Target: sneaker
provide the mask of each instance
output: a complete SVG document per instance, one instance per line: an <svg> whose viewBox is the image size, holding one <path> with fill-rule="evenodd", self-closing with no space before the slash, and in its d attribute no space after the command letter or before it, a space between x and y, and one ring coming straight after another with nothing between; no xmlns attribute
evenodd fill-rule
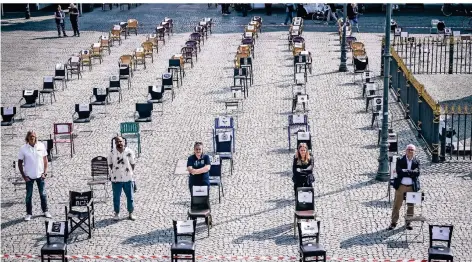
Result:
<svg viewBox="0 0 472 262"><path fill-rule="evenodd" d="M45 213L44 211L44 216L47 218L52 218L52 216L47 210Z"/></svg>
<svg viewBox="0 0 472 262"><path fill-rule="evenodd" d="M389 230L393 230L396 226L396 224L391 224L388 229Z"/></svg>
<svg viewBox="0 0 472 262"><path fill-rule="evenodd" d="M129 219L133 221L136 220L136 216L132 213L129 213Z"/></svg>
<svg viewBox="0 0 472 262"><path fill-rule="evenodd" d="M32 217L32 215L28 214L26 215L24 220L26 221L30 221Z"/></svg>
<svg viewBox="0 0 472 262"><path fill-rule="evenodd" d="M287 25L285 23L281 23L281 25Z"/></svg>
<svg viewBox="0 0 472 262"><path fill-rule="evenodd" d="M116 221L120 219L119 213L114 213L114 215L113 219Z"/></svg>
<svg viewBox="0 0 472 262"><path fill-rule="evenodd" d="M64 34L64 37L68 37L68 35Z"/></svg>
<svg viewBox="0 0 472 262"><path fill-rule="evenodd" d="M406 229L409 230L413 230L413 229L410 223L409 223L407 224L406 225Z"/></svg>

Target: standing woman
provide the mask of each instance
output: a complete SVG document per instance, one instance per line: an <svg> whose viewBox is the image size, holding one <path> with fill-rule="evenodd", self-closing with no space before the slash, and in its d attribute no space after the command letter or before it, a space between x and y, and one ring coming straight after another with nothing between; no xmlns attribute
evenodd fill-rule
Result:
<svg viewBox="0 0 472 262"><path fill-rule="evenodd" d="M296 193L298 187L312 187L315 180L313 174L313 159L309 152L308 153L308 148L306 143L300 143L294 157L293 164L293 175L292 180L294 183L294 192Z"/></svg>
<svg viewBox="0 0 472 262"><path fill-rule="evenodd" d="M189 173L189 190L192 195L192 186L208 186L210 189L210 183L209 172L211 165L209 156L203 153L203 144L200 142L195 142L194 147L194 154L188 157L187 165L187 169Z"/></svg>

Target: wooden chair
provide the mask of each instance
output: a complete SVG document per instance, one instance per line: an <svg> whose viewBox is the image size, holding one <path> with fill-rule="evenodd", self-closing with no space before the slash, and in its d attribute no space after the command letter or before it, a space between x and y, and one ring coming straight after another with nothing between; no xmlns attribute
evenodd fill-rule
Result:
<svg viewBox="0 0 472 262"><path fill-rule="evenodd" d="M91 51L89 50L82 50L80 53L79 58L80 56L80 62L83 72L84 65L87 65L89 67L89 71L92 70L92 64Z"/></svg>
<svg viewBox="0 0 472 262"><path fill-rule="evenodd" d="M137 36L138 30L138 21L135 19L129 19L127 23L128 23L127 25L128 35L130 31L134 31Z"/></svg>
<svg viewBox="0 0 472 262"><path fill-rule="evenodd" d="M134 51L134 56L135 70L137 66L140 62L143 66L144 64L144 69L146 69L146 65L145 54L144 48L140 47L142 48L136 48L135 53ZM152 54L152 50L151 48L151 52Z"/></svg>
<svg viewBox="0 0 472 262"><path fill-rule="evenodd" d="M102 51L106 49L107 49L110 56L111 50L111 48L110 48L112 41L111 42L109 36L103 35L99 38L101 52Z"/></svg>
<svg viewBox="0 0 472 262"><path fill-rule="evenodd" d="M126 65L130 67L131 71L131 76L132 74L134 62L133 57L132 55L122 55L119 59L119 66L122 65Z"/></svg>
<svg viewBox="0 0 472 262"><path fill-rule="evenodd" d="M114 26L110 32L110 37L109 37L113 44L114 46L115 41L118 41L120 46L121 44L122 39L121 36L121 29L120 25L114 25Z"/></svg>
<svg viewBox="0 0 472 262"><path fill-rule="evenodd" d="M154 43L150 41L145 41L147 42L143 42L142 45L141 45L144 50L144 54L145 58L147 57L151 57L152 64L153 62L153 49Z"/></svg>
<svg viewBox="0 0 472 262"><path fill-rule="evenodd" d="M146 38L146 42L150 42L154 45L152 46L156 51L157 54L158 52L158 38L157 34L149 34Z"/></svg>
<svg viewBox="0 0 472 262"><path fill-rule="evenodd" d="M102 59L102 52L101 43L99 42L100 43L95 43L91 45L91 58L94 59L98 59L101 65Z"/></svg>

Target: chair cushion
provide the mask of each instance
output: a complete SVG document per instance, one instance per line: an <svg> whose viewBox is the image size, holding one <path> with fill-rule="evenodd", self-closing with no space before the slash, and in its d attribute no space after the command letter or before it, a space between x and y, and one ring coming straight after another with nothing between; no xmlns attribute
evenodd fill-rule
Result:
<svg viewBox="0 0 472 262"><path fill-rule="evenodd" d="M73 217L78 218L80 219L85 218L89 216L89 213L86 211L80 211L70 210L67 216L69 217L67 218L71 218Z"/></svg>
<svg viewBox="0 0 472 262"><path fill-rule="evenodd" d="M209 209L206 209L202 210L189 210L188 215L192 217L205 217L209 216L211 211Z"/></svg>
<svg viewBox="0 0 472 262"><path fill-rule="evenodd" d="M148 103L163 103L163 99L150 99L149 98Z"/></svg>
<svg viewBox="0 0 472 262"><path fill-rule="evenodd" d="M52 93L55 91L52 89L44 89L39 91L41 93Z"/></svg>
<svg viewBox="0 0 472 262"><path fill-rule="evenodd" d="M52 254L64 253L67 248L67 244L66 244L59 242L52 242L48 245L47 243L43 245L43 246L41 249L41 253Z"/></svg>
<svg viewBox="0 0 472 262"><path fill-rule="evenodd" d="M302 244L299 249L304 255L305 257L308 256L322 255L326 255L326 251L322 245L317 243L314 243L309 242Z"/></svg>
<svg viewBox="0 0 472 262"><path fill-rule="evenodd" d="M218 154L220 157L220 159L232 159L232 153L228 152L218 152Z"/></svg>
<svg viewBox="0 0 472 262"><path fill-rule="evenodd" d="M3 121L1 122L1 126L11 126L13 124L13 120L11 121L4 121L6 122Z"/></svg>
<svg viewBox="0 0 472 262"><path fill-rule="evenodd" d="M94 101L89 104L93 105L105 105L106 103L106 101Z"/></svg>
<svg viewBox="0 0 472 262"><path fill-rule="evenodd" d="M315 214L313 210L305 210L303 211L295 211L295 213L296 217L301 218L314 218L315 216Z"/></svg>
<svg viewBox="0 0 472 262"><path fill-rule="evenodd" d="M191 251L195 252L195 243L187 240L178 240L177 243L173 243L171 246L171 250L172 252L176 252L178 254L183 254L180 252Z"/></svg>
<svg viewBox="0 0 472 262"><path fill-rule="evenodd" d="M453 256L452 249L447 247L439 246L434 246L428 249L428 257L437 259L450 257L451 259Z"/></svg>
<svg viewBox="0 0 472 262"><path fill-rule="evenodd" d="M77 123L85 123L90 122L90 118L79 118L77 119L76 119L72 122Z"/></svg>
<svg viewBox="0 0 472 262"><path fill-rule="evenodd" d="M135 119L135 122L151 122L152 120L152 118L150 117L147 117L143 118L139 118Z"/></svg>
<svg viewBox="0 0 472 262"><path fill-rule="evenodd" d="M109 87L108 90L110 92L120 92L121 88L119 87Z"/></svg>
<svg viewBox="0 0 472 262"><path fill-rule="evenodd" d="M221 177L210 177L210 185L219 185L221 182Z"/></svg>
<svg viewBox="0 0 472 262"><path fill-rule="evenodd" d="M30 104L23 104L19 107L24 108L32 108L36 107L36 103L32 103Z"/></svg>

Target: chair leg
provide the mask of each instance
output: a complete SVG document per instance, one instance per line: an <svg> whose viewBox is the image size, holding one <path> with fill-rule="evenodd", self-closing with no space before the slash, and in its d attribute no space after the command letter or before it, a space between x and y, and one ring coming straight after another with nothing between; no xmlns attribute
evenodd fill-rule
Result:
<svg viewBox="0 0 472 262"><path fill-rule="evenodd" d="M295 214L294 215L294 216L293 231L294 229L293 233L294 231L294 238L296 236L296 232L297 222L297 218Z"/></svg>

